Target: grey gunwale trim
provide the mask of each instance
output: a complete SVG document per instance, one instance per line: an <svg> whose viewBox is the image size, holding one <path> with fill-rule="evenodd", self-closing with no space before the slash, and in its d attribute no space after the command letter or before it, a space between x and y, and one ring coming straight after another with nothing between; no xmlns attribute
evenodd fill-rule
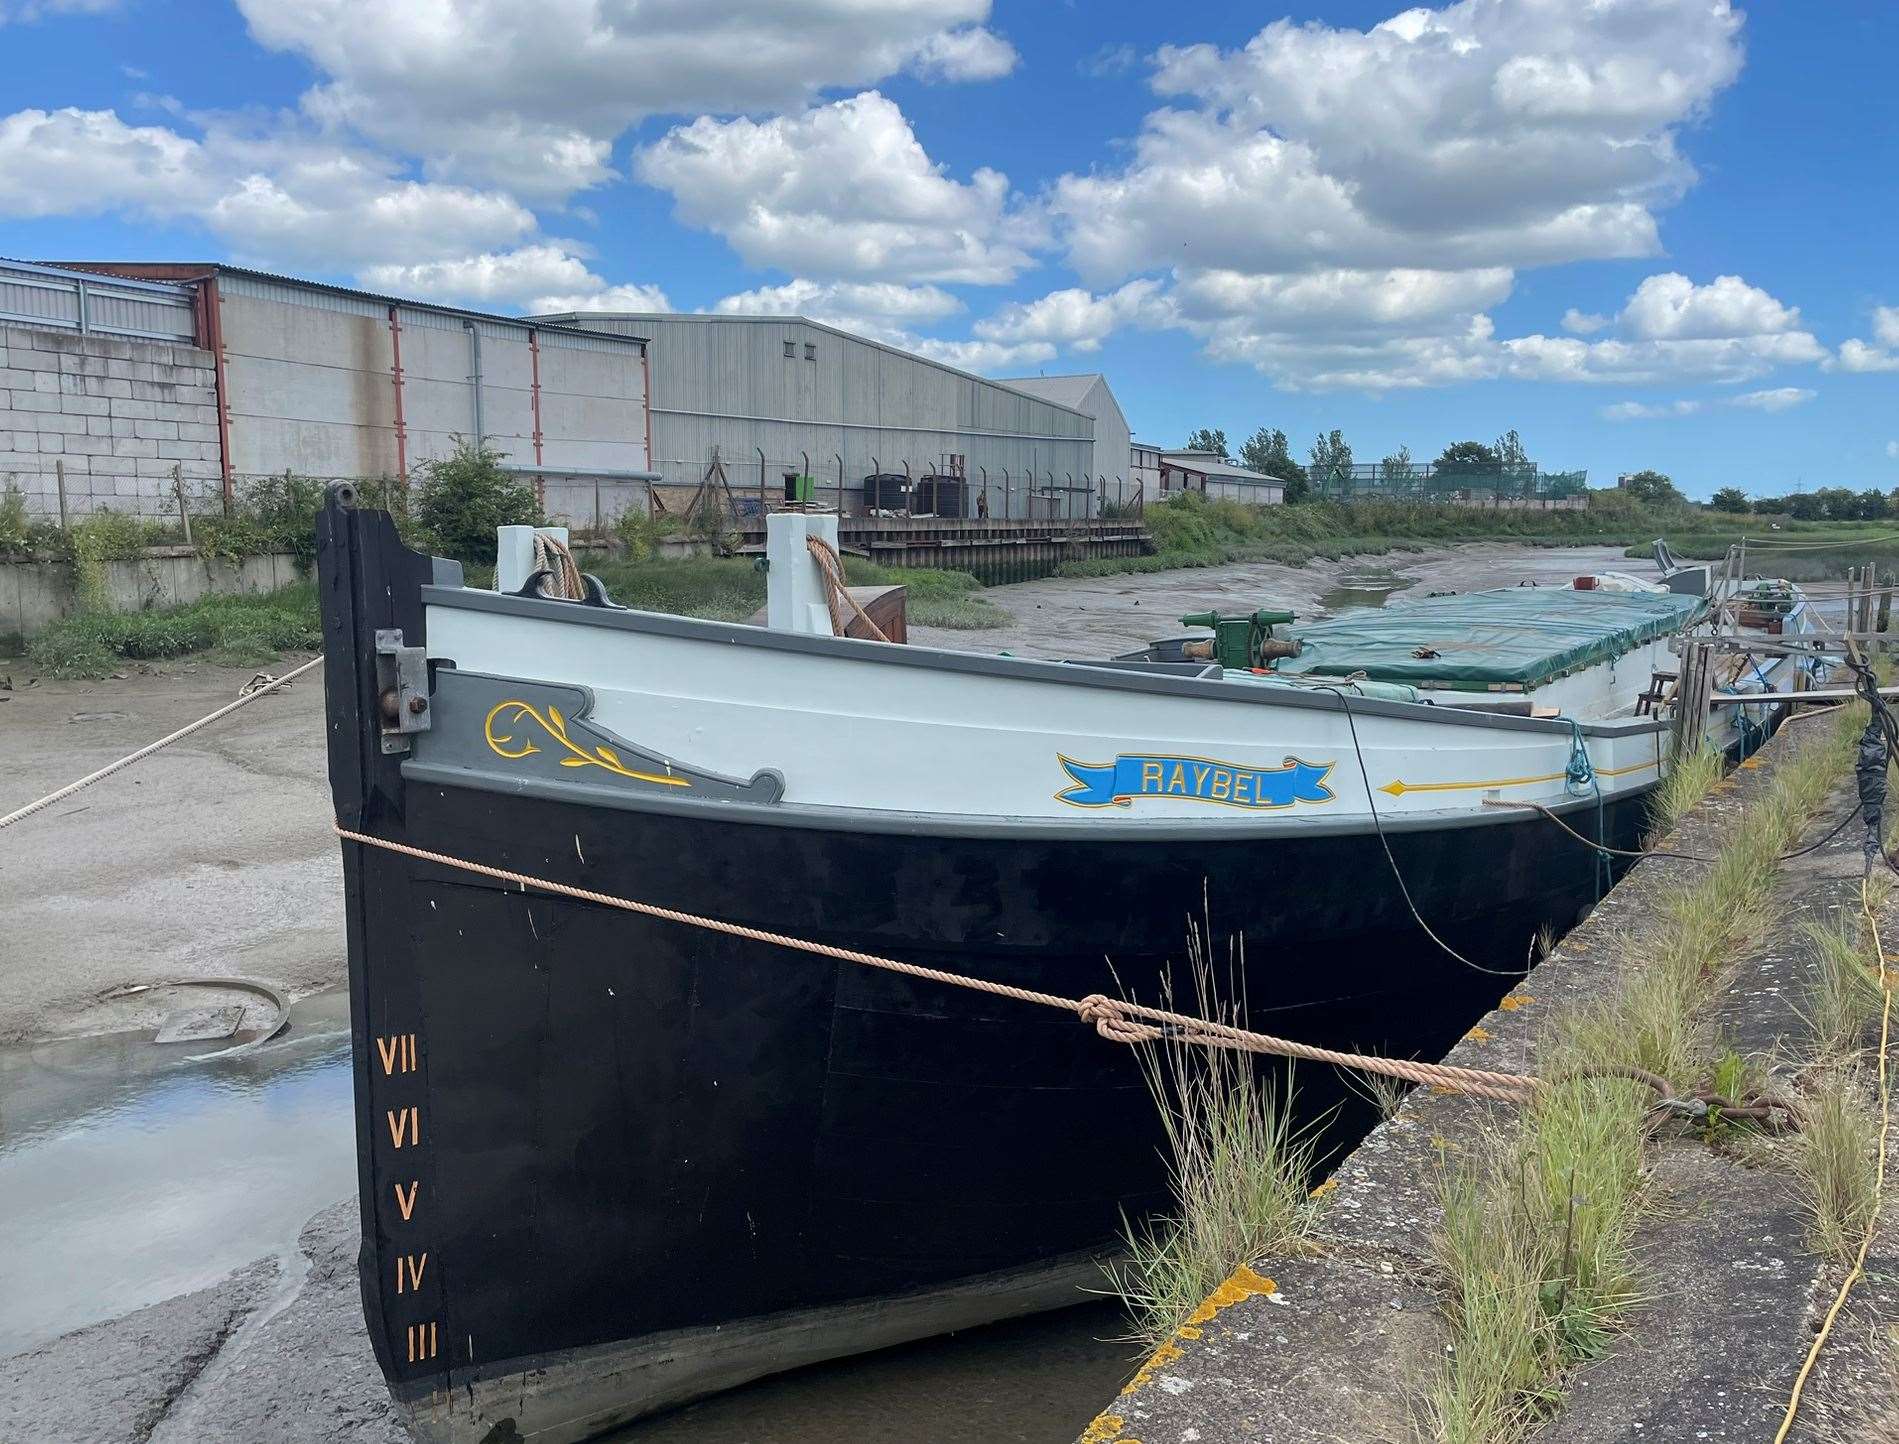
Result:
<svg viewBox="0 0 1899 1444"><path fill-rule="evenodd" d="M638 813L659 813L702 820L829 832L1027 841L1150 843L1189 841L1200 845L1265 841L1295 843L1308 838L1376 834L1371 815L1278 814L1259 817L1157 818L1086 817L1058 818L927 813L778 802L770 805L681 797L658 791L632 791L576 781L550 780L406 759L401 769L406 784L448 787ZM1387 834L1546 822L1539 814L1523 808L1480 808L1422 813L1379 814L1378 823ZM1603 795L1605 806L1644 797L1657 784L1649 782ZM1596 799L1587 797L1550 806L1556 814L1595 811Z"/></svg>
<svg viewBox="0 0 1899 1444"><path fill-rule="evenodd" d="M714 644L848 659L884 666L906 667L1234 703L1348 712L1355 717L1383 717L1442 725L1570 735L1569 721L1463 711L1451 706L1355 698L1347 707L1334 692L1300 689L1239 686L1222 681L1133 673L1116 669L843 638L777 632L759 627L626 609L599 609L562 601L515 597L479 590L424 586L423 604L577 625L689 639ZM1648 719L1581 723L1581 731L1588 736L1617 737L1661 732L1666 724Z"/></svg>

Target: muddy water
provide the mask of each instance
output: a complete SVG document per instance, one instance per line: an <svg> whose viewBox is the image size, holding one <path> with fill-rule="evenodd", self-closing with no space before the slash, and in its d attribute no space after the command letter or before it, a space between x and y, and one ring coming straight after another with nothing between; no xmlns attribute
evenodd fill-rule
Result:
<svg viewBox="0 0 1899 1444"><path fill-rule="evenodd" d="M141 1031L0 1050L0 1221L0 1357L34 1347L67 1331L203 1287L261 1256L293 1256L297 1234L312 1213L354 1190L355 1168L346 994L332 992L297 1004L287 1033L249 1058L192 1063L185 1057L222 1044L152 1045ZM1034 1443L1071 1440L1139 1364L1117 1307L1105 1302L799 1371L670 1414L615 1436L626 1444L739 1444L747 1440L867 1444L899 1437L923 1444L980 1439Z"/></svg>
<svg viewBox="0 0 1899 1444"><path fill-rule="evenodd" d="M297 1005L285 1035L246 1058L193 1063L185 1058L224 1046L216 1043L151 1045L148 1034L116 1034L0 1050L0 1356L31 1347L74 1328L211 1284L236 1268L272 1253L292 1254L300 1227L316 1210L353 1191L355 1175L345 995L332 994Z"/></svg>
<svg viewBox="0 0 1899 1444"><path fill-rule="evenodd" d="M1304 619L1356 605L1376 605L1375 592L1397 603L1436 592L1465 591L1520 584L1566 585L1578 574L1617 569L1646 577L1657 574L1652 562L1626 558L1620 548L1605 546L1548 547L1464 545L1332 561L1318 560L1300 567L1264 562L1087 578L1054 578L986 589L982 596L1011 614L1010 626L968 632L911 626L908 637L915 644L1023 656L1073 658L1111 656L1184 631L1177 620L1181 614L1212 609L1236 614L1264 607L1290 609ZM1408 584L1394 592L1388 585L1396 579Z"/></svg>

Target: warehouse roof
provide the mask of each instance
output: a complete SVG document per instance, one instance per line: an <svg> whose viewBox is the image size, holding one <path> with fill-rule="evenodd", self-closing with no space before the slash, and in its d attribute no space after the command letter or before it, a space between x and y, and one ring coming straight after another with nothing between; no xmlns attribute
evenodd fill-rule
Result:
<svg viewBox="0 0 1899 1444"><path fill-rule="evenodd" d="M43 266L115 277L179 282L192 281L219 273L335 295L382 305L513 326L525 326L583 333L593 337L644 345L647 339L630 333L595 331L577 323L480 311L361 290L335 284L217 262L75 261L42 261Z"/></svg>
<svg viewBox="0 0 1899 1444"><path fill-rule="evenodd" d="M1070 408L1079 408L1094 385L1103 379L1099 372L1075 375L1022 377L1002 378L999 383Z"/></svg>
<svg viewBox="0 0 1899 1444"><path fill-rule="evenodd" d="M796 324L823 331L956 376L1024 396L1092 420L1092 416L1073 405L1029 391L1014 382L994 379L798 314L615 311L611 312L561 312L526 318L532 321L586 327L586 317L598 321L719 323L724 324Z"/></svg>
<svg viewBox="0 0 1899 1444"><path fill-rule="evenodd" d="M1284 486L1282 480L1229 460L1213 452L1194 449L1175 449L1161 451L1163 461L1198 474L1246 484Z"/></svg>

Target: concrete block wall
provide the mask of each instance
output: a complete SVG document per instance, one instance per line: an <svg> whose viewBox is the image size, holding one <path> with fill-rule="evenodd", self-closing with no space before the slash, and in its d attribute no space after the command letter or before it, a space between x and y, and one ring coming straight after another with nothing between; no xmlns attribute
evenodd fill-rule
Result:
<svg viewBox="0 0 1899 1444"><path fill-rule="evenodd" d="M55 519L59 513L56 468L63 465L68 511L74 517L102 507L155 517L173 514L172 477L176 466L191 497L216 488L221 475L213 359L210 353L189 345L116 338L8 325L0 327L0 489L14 485L25 495L30 516Z"/></svg>

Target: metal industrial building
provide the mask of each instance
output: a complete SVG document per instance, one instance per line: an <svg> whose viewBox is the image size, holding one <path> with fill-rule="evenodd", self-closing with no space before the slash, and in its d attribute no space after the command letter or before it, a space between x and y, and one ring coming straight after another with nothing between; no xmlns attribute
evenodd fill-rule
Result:
<svg viewBox="0 0 1899 1444"><path fill-rule="evenodd" d="M1094 421L1094 460L1092 469L1098 479L1097 494L1122 504L1133 498L1139 490L1139 481L1132 473L1131 430L1105 376L1099 373L1069 375L999 378L1000 384L1085 413Z"/></svg>
<svg viewBox="0 0 1899 1444"><path fill-rule="evenodd" d="M571 326L646 338L650 347L653 468L672 497L701 484L716 448L727 479L740 499L761 494L767 503L798 495L802 475L812 477L811 500L818 506L850 512L873 508L974 516L983 508L993 517L1084 517L1095 515L1102 490L1125 484L1128 458L1124 425L1112 455L1098 455L1096 421L1081 408L975 375L802 317L583 312L530 318L536 324Z"/></svg>
<svg viewBox="0 0 1899 1444"><path fill-rule="evenodd" d="M175 509L174 476L199 498L232 491L247 477L290 470L315 477L404 478L422 461L450 454L459 438L480 438L506 455L505 466L535 480L549 513L582 524L646 502L650 471L645 346L638 338L421 303L211 263L89 262L50 266L0 262L0 483L19 487L36 515L72 512L103 506L158 515Z"/></svg>

